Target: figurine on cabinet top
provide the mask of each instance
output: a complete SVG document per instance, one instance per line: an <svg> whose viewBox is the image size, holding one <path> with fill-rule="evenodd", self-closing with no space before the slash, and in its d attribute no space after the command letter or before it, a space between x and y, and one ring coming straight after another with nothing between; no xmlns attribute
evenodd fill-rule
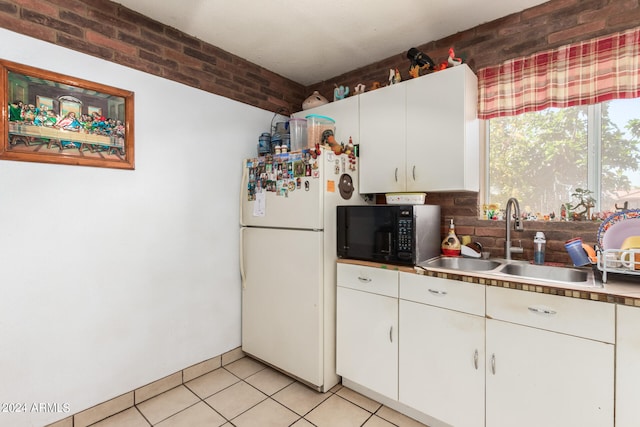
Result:
<svg viewBox="0 0 640 427"><path fill-rule="evenodd" d="M349 87L335 85L334 94L334 101L341 100L345 98L346 98L349 93Z"/></svg>
<svg viewBox="0 0 640 427"><path fill-rule="evenodd" d="M402 80L399 72L397 68L395 70L390 68L389 72L389 76L388 80L390 86L391 85L398 83Z"/></svg>
<svg viewBox="0 0 640 427"><path fill-rule="evenodd" d="M453 47L452 46L449 50L448 64L451 66L457 66L462 64L463 62L462 58L455 57L455 55Z"/></svg>
<svg viewBox="0 0 640 427"><path fill-rule="evenodd" d="M313 94L306 99L305 100L302 105L303 110L305 110L326 104L328 103L328 100L317 91L314 91Z"/></svg>

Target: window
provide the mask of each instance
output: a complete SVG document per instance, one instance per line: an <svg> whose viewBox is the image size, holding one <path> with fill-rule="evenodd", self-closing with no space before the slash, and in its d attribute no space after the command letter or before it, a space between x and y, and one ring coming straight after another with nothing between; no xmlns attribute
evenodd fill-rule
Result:
<svg viewBox="0 0 640 427"><path fill-rule="evenodd" d="M578 189L589 189L596 200L594 212L609 212L618 207L640 208L640 98L614 100L594 105L560 108L553 108L506 117L498 117L488 120L487 140L488 144L488 174L485 191L487 204L498 203L503 207L509 197L515 197L520 201L521 209L537 215L560 214L562 204L575 202L571 195Z"/></svg>

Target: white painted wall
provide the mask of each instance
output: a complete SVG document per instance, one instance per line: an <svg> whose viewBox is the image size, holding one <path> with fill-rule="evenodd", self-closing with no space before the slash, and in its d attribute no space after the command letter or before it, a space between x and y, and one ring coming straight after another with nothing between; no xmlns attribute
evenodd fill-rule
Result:
<svg viewBox="0 0 640 427"><path fill-rule="evenodd" d="M1 29L0 58L135 91L135 171L101 168L0 161L0 386L0 402L37 403L67 403L72 414L240 345L240 285L238 267L238 224L239 186L242 158L255 154L258 135L269 130L272 113ZM62 418L70 414L42 413L12 414L0 413L0 425L39 426Z"/></svg>

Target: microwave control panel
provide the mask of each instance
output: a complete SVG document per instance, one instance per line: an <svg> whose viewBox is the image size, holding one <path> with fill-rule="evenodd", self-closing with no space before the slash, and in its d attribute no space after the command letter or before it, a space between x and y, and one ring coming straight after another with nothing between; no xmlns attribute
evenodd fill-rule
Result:
<svg viewBox="0 0 640 427"><path fill-rule="evenodd" d="M413 211L409 209L401 209L398 213L397 226L397 234L398 238L397 245L397 254L400 259L412 259L413 227Z"/></svg>

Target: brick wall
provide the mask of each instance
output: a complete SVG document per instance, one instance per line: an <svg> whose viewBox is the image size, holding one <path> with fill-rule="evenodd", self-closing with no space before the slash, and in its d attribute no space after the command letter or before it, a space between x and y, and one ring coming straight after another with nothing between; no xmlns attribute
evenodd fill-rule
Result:
<svg viewBox="0 0 640 427"><path fill-rule="evenodd" d="M306 92L303 86L214 46L199 40L173 28L159 23L120 5L107 0L0 0L0 26L16 32L175 81L270 111L285 110L289 112L299 111Z"/></svg>
<svg viewBox="0 0 640 427"><path fill-rule="evenodd" d="M299 111L303 100L315 89L331 100L334 84L353 86L361 82L368 87L375 81L385 83L389 68L398 68L404 79L408 78L408 62L405 51L367 66L307 87L302 86L245 60L107 0L0 0L0 27L63 46L271 111ZM638 0L552 0L541 5L438 40L415 46L439 62L446 59L449 47L454 46L457 56L463 57L474 70L512 58L637 26L640 21L640 6ZM429 194L427 202L441 204L443 208L443 236L446 232L445 218L455 217L459 234L472 236L499 257L503 255L504 221L491 222L478 220L478 195L474 193ZM588 243L595 243L599 223L527 222L523 233L514 233L514 239L522 238L526 258L530 259L533 236L538 229L547 233L547 260L559 262L570 262L562 243L570 237L582 236Z"/></svg>
<svg viewBox="0 0 640 427"><path fill-rule="evenodd" d="M171 27L159 23L109 0L0 0L0 26L7 29L159 76L274 112L283 109L292 113L300 109L302 102L313 90L318 90L331 100L334 84L353 86L361 82L369 88L374 81L385 83L390 68L398 68L404 79L408 78L409 63L405 51L367 66L315 84L305 87L210 44L201 41ZM633 27L640 21L640 6L637 0L553 0L539 6L457 33L445 38L415 46L439 62L446 59L449 47L455 47L457 56L463 56L473 70L499 63L510 58Z"/></svg>
<svg viewBox="0 0 640 427"><path fill-rule="evenodd" d="M448 37L416 46L407 46L407 50L411 47L416 47L428 55L437 63L447 60L449 47L454 47L456 55L464 59L474 71L490 65L497 65L505 60L627 29L640 25L640 5L638 0L552 0L536 7L528 9L452 35ZM334 84L352 87L362 82L368 89L376 80L385 86L391 68L398 68L403 79L409 79L409 69L410 63L405 51L370 65L357 69L310 86L307 91L317 90L328 99L333 99ZM478 2L476 7L482 7L482 3Z"/></svg>
<svg viewBox="0 0 640 427"><path fill-rule="evenodd" d="M479 219L478 200L478 194L470 192L459 192L457 193L428 193L426 203L440 205L442 218L441 225L441 237L446 236L449 226L449 220L453 217L456 227L456 232L459 237L466 235L471 236L473 241L478 242L495 257L503 257L506 228L506 221L491 221ZM524 255L514 254L513 259L533 259L533 239L537 231L544 232L547 240L545 261L566 264L571 264L571 260L564 247L564 242L575 237L581 237L585 243L593 246L596 242L600 222L582 221L523 221L524 231L520 232L512 232L512 245L524 247Z"/></svg>

